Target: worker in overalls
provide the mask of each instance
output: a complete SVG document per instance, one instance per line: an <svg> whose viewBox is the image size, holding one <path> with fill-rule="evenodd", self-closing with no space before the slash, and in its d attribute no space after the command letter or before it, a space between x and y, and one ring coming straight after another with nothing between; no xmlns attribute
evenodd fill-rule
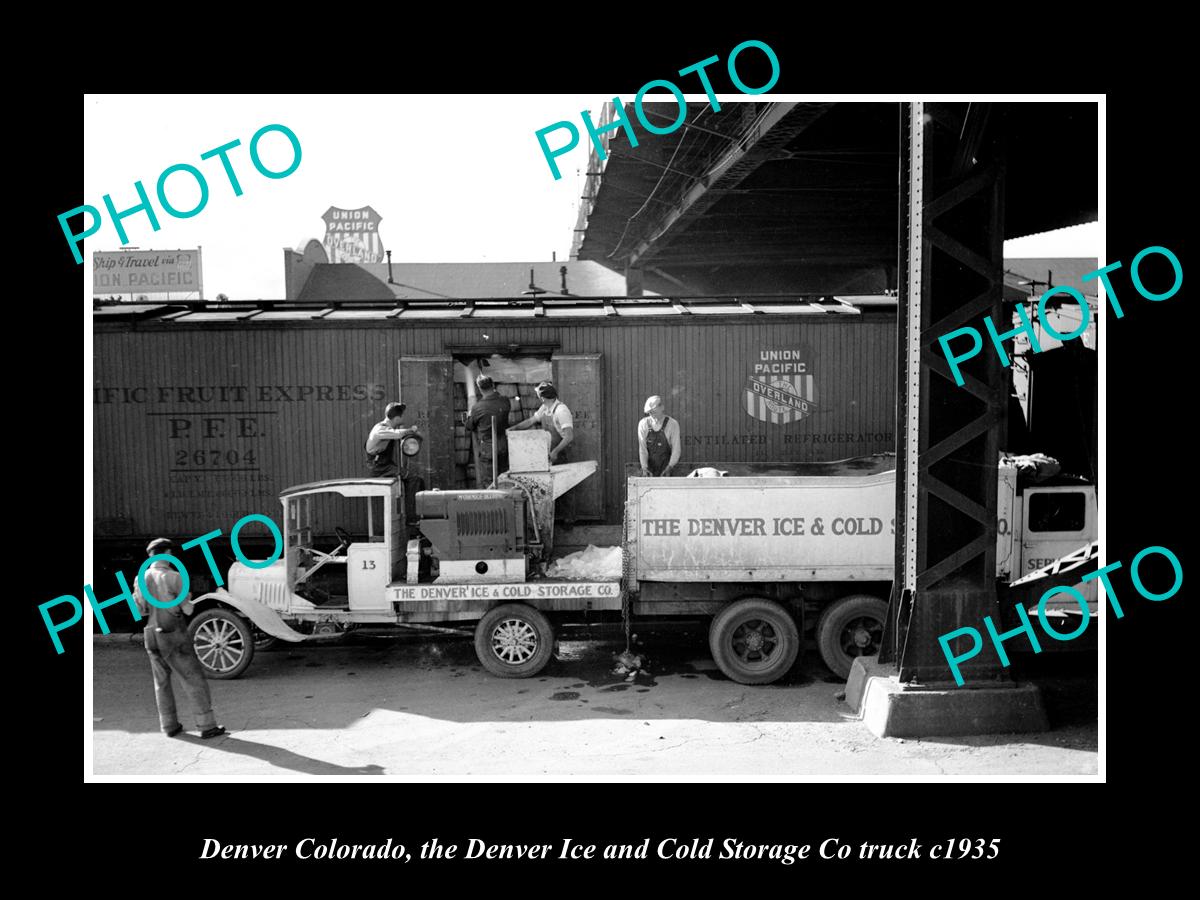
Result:
<svg viewBox="0 0 1200 900"><path fill-rule="evenodd" d="M542 381L534 390L542 404L533 416L511 427L515 430L522 430L538 426L549 432L551 436L549 459L551 465L568 463L568 448L574 439L573 416L571 410L558 397L557 390L552 382ZM575 492L568 492L556 501L556 518L568 523L575 522Z"/></svg>
<svg viewBox="0 0 1200 900"><path fill-rule="evenodd" d="M639 442L639 454L642 476L671 476L673 469L680 459L682 445L678 421L666 415L661 396L655 395L648 398L644 406L644 412L648 414L639 421L637 430Z"/></svg>
<svg viewBox="0 0 1200 900"><path fill-rule="evenodd" d="M406 408L405 403L389 403L385 410L385 419L377 423L371 428L365 446L368 467L372 477L393 477L400 474L399 453L399 442L404 438L417 433L417 426L401 428L401 420Z"/></svg>
<svg viewBox="0 0 1200 900"><path fill-rule="evenodd" d="M184 595L181 575L165 558L150 564L134 588L134 598L140 613L147 621L143 632L144 644L150 659L161 730L170 738L182 733L183 727L178 720L173 683L181 688L195 711L197 726L205 740L227 733L225 729L217 724L205 675L194 649L187 618L193 608L189 593ZM147 556L168 555L178 558L178 548L172 540L158 537L147 546ZM149 603L141 590L143 581L147 593L160 603L169 603L179 597L181 602L166 608Z"/></svg>
<svg viewBox="0 0 1200 900"><path fill-rule="evenodd" d="M550 432L551 442L549 460L552 464L568 462L567 449L574 439L573 416L570 409L559 399L554 383L544 380L536 386L535 391L542 403L538 410L529 418L512 426L512 430L521 430L538 426Z"/></svg>

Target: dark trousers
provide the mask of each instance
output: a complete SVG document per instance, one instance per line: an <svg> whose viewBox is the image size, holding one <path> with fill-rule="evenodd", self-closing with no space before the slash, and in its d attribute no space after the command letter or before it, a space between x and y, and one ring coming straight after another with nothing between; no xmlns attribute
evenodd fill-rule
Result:
<svg viewBox="0 0 1200 900"><path fill-rule="evenodd" d="M180 688L195 712L197 728L203 730L214 727L217 721L212 710L211 695L203 669L196 656L190 635L186 629L160 633L148 625L144 632L144 643L150 659L160 726L164 733L174 730L179 724L174 693L175 685Z"/></svg>
<svg viewBox="0 0 1200 900"><path fill-rule="evenodd" d="M398 475L400 471L399 466L395 463L383 461L377 461L373 458L368 460L368 466L371 477L394 477Z"/></svg>
<svg viewBox="0 0 1200 900"><path fill-rule="evenodd" d="M366 454L368 469L372 477L395 477L401 472L398 460L399 452L399 441L392 440L387 442L386 449L376 454Z"/></svg>
<svg viewBox="0 0 1200 900"><path fill-rule="evenodd" d="M556 501L555 518L570 524L574 523L576 514L575 491L578 486L564 494ZM551 466L565 464L571 462L572 449L574 445L572 444L559 453L555 460L551 464ZM555 435L551 431L553 450L562 439L555 440Z"/></svg>
<svg viewBox="0 0 1200 900"><path fill-rule="evenodd" d="M401 477L404 494L404 505L406 521L416 523L419 519L416 514L416 493L425 490L425 483L423 478L414 474L409 474Z"/></svg>
<svg viewBox="0 0 1200 900"><path fill-rule="evenodd" d="M487 488L491 483L494 476L504 472L508 469L507 446L501 446L497 453L497 470L493 473L492 464L492 446L490 442L478 441L477 445L476 460L476 488Z"/></svg>

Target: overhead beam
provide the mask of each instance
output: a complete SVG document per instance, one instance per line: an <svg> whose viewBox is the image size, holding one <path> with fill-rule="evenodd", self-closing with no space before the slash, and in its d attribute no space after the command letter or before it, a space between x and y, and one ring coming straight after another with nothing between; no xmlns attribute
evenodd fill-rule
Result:
<svg viewBox="0 0 1200 900"><path fill-rule="evenodd" d="M776 151L819 118L835 104L774 103L770 105L765 113L706 174L696 181L671 208L663 212L647 232L647 237L636 244L628 259L629 265L642 265L662 252L668 244L682 233L721 197L721 191L736 187L765 162L775 156Z"/></svg>
<svg viewBox="0 0 1200 900"><path fill-rule="evenodd" d="M669 256L658 260L654 268L669 272L681 268L721 266L744 266L759 269L764 262L783 265L830 266L863 265L876 266L882 263L895 264L894 248L879 247L878 252L864 255L862 246L842 252L841 248L818 248L798 256L793 248L790 252L783 248L774 252L754 247L753 261L749 260L746 252L738 252L732 247L723 253L695 254L690 253L679 257Z"/></svg>

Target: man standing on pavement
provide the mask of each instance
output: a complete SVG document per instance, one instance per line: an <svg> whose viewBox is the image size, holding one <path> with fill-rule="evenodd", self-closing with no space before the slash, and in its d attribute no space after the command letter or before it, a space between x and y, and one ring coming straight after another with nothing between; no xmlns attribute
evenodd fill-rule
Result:
<svg viewBox="0 0 1200 900"><path fill-rule="evenodd" d="M406 408L406 404L393 402L386 407L385 419L375 424L371 429L365 446L368 467L373 477L393 477L401 474L397 453L400 440L418 432L416 425L404 429L399 425Z"/></svg>
<svg viewBox="0 0 1200 900"><path fill-rule="evenodd" d="M638 422L639 455L642 476L670 476L681 455L681 440L678 422L666 415L661 396L655 395L647 399L643 410L648 414Z"/></svg>
<svg viewBox="0 0 1200 900"><path fill-rule="evenodd" d="M515 431L540 426L551 433L551 447L549 453L549 459L552 464L568 462L566 449L574 439L573 418L571 411L559 398L553 382L543 381L534 389L542 404L532 417L512 426Z"/></svg>
<svg viewBox="0 0 1200 900"><path fill-rule="evenodd" d="M476 452L476 488L485 488L490 486L495 476L500 472L507 470L507 443L505 435L510 407L508 399L499 395L492 378L486 375L479 375L475 382L481 395L467 415L465 425L468 432L472 433ZM493 448L496 453L496 471L493 471ZM492 426L495 422L495 447L492 441L493 435Z"/></svg>
<svg viewBox="0 0 1200 900"><path fill-rule="evenodd" d="M134 588L134 597L141 615L147 620L144 632L144 644L150 659L161 730L169 737L177 736L183 729L178 719L172 683L173 677L195 708L197 724L202 738L209 739L225 734L226 730L217 724L205 675L195 653L186 618L193 611L189 593L184 596L182 580L177 570L166 559L159 559L149 566ZM147 556L166 555L178 557L178 548L172 540L158 537L147 546ZM182 601L166 608L149 603L142 592L143 583L147 593L159 603L170 603L177 598Z"/></svg>

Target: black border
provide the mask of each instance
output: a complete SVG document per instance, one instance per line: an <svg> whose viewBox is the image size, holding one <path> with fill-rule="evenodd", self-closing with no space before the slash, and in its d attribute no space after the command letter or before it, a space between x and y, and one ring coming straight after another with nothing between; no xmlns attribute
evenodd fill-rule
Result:
<svg viewBox="0 0 1200 900"><path fill-rule="evenodd" d="M877 866L851 873L903 880L910 871L929 885L986 876L993 885L1026 874L1055 847L1064 865L1088 853L1080 844L1118 827L1126 854L1164 837L1153 819L1127 824L1112 803L1101 804L1093 786L878 785L770 785L527 785L531 813L497 818L490 812L500 787L487 785L389 785L381 792L350 785L245 786L235 820L217 829L226 841L294 843L301 834L365 840L477 837L509 842L560 841L564 835L597 842L662 835L735 835L774 842L962 837L1001 837L1005 853L995 864L940 874L928 864ZM21 437L45 446L27 468L38 493L12 510L20 550L9 566L37 576L15 593L29 628L19 689L30 713L19 716L17 740L28 744L20 764L35 787L30 825L50 854L68 830L87 838L76 852L92 867L206 876L195 884L222 884L249 868L274 879L279 866L239 862L236 874L195 861L203 837L213 835L201 812L207 785L82 785L81 701L82 637L77 631L62 658L49 647L35 603L79 589L73 513L82 492L76 418L81 384L69 349L56 349L60 332L73 344L79 295L79 270L70 262L54 215L79 203L80 92L37 96L26 117L40 128L34 176L23 182L40 275L32 293L14 301L18 327L47 339L13 343L26 364L11 372ZM780 55L783 73L775 92L860 89L1045 90L1049 83L1021 83L1012 69L1037 66L1040 54L1018 55L1027 31L996 43L997 72L958 81L956 67L983 50L946 40L936 61L931 50L908 78L896 74L898 42L883 33L822 48L820 27L722 29L719 37L682 36L668 26L621 27L601 9L586 31L576 24L482 46L413 40L381 57L375 82L384 91L476 90L481 78L502 104L504 92L598 91L625 95L642 83L755 36L769 42ZM1122 322L1108 321L1108 559L1126 559L1151 542L1173 548L1187 570L1182 532L1172 514L1184 506L1190 479L1183 292L1165 303L1129 302ZM1146 782L1175 773L1188 782L1175 719L1187 704L1182 668L1190 643L1182 593L1166 603L1128 602L1125 620L1108 622L1107 773L1111 788L1147 790ZM1150 243L1171 247L1185 264L1181 218L1187 208L1179 106L1150 83L1108 97L1108 260L1125 260ZM769 874L806 887L814 875L848 889L847 870L806 866L663 865L660 872L704 883ZM187 90L264 88L233 82L231 73L191 72L181 76ZM1056 73L1056 90L1093 90L1105 80L1075 69ZM307 878L359 878L371 869L284 865ZM501 875L499 866L443 866L402 872ZM400 888L412 878L392 871L383 876ZM611 867L628 890L646 887ZM578 864L552 867L554 875L569 875ZM40 355L33 361L19 352L24 345Z"/></svg>

